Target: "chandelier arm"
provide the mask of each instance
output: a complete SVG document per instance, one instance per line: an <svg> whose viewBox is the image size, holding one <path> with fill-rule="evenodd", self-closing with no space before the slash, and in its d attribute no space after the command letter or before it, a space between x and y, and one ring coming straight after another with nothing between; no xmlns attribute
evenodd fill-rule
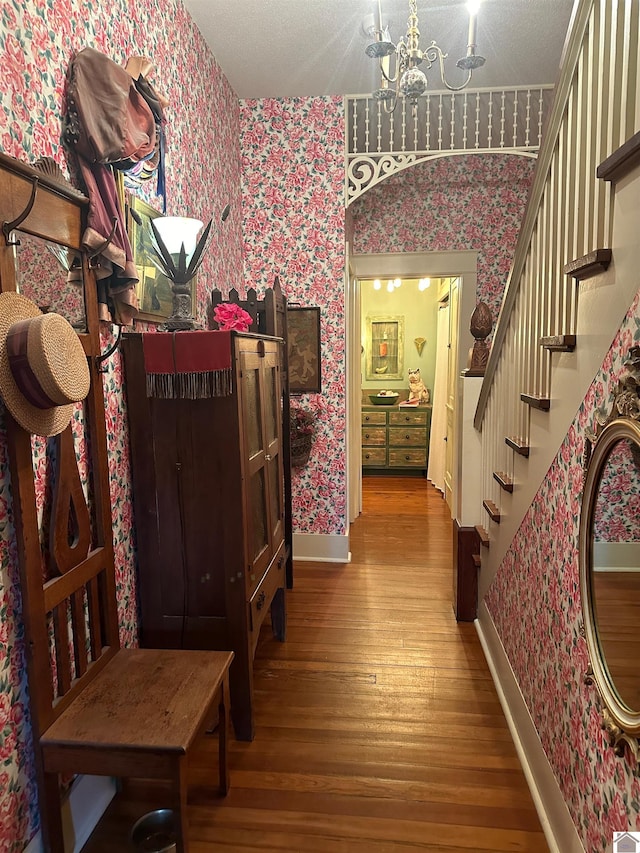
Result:
<svg viewBox="0 0 640 853"><path fill-rule="evenodd" d="M398 68L398 64L396 61L396 68L395 75L390 76L385 70L383 57L379 61L381 75L383 79L390 83L396 83L399 78Z"/></svg>
<svg viewBox="0 0 640 853"><path fill-rule="evenodd" d="M425 52L425 56L432 52L428 58L432 62L438 59L441 77L442 82L447 89L451 91L459 91L465 88L472 78L472 70L468 70L465 80L458 86L451 85L446 78L444 61L448 55L443 52L436 43L432 43Z"/></svg>

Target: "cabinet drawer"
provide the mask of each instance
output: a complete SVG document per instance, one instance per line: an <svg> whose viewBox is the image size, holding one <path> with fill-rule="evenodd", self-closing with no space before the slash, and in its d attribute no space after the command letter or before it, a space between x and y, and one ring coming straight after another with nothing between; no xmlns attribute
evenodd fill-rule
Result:
<svg viewBox="0 0 640 853"><path fill-rule="evenodd" d="M368 425L386 425L387 412L383 411L376 412L362 412L362 426L364 427Z"/></svg>
<svg viewBox="0 0 640 853"><path fill-rule="evenodd" d="M389 412L389 425L392 426L411 425L416 426L426 426L427 422L427 410L404 410L406 411Z"/></svg>
<svg viewBox="0 0 640 853"><path fill-rule="evenodd" d="M365 446L384 446L386 443L386 428L382 427L374 427L370 428L362 428L362 445Z"/></svg>
<svg viewBox="0 0 640 853"><path fill-rule="evenodd" d="M268 611L276 591L280 587L284 587L285 581L285 550L283 542L276 555L273 559L249 602L250 612L250 624L249 629L252 635L253 648L255 648L262 623Z"/></svg>
<svg viewBox="0 0 640 853"><path fill-rule="evenodd" d="M386 447L363 447L362 452L362 466L386 466Z"/></svg>
<svg viewBox="0 0 640 853"><path fill-rule="evenodd" d="M411 427L403 428L399 427L389 428L389 447L402 447L409 446L416 447L423 446L426 450L426 428L417 427Z"/></svg>
<svg viewBox="0 0 640 853"><path fill-rule="evenodd" d="M426 448L422 449L389 448L389 467L415 467L426 468L427 460L427 455Z"/></svg>

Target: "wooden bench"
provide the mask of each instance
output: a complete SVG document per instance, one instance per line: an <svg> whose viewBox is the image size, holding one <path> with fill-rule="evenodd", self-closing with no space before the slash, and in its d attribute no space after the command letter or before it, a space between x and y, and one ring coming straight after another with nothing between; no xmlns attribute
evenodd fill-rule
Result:
<svg viewBox="0 0 640 853"><path fill-rule="evenodd" d="M180 853L187 851L187 759L199 735L218 726L220 791L225 795L229 786L227 753L229 708L229 668L232 652L124 649L120 648L107 447L96 281L88 260L79 247L88 200L58 181L4 155L0 155L0 224L0 286L1 292L26 288L28 282L18 282L10 231L20 225L20 240L28 242L30 235L58 242L81 253L87 330L78 333L90 367L91 385L88 397L76 410L74 427L40 443L39 477L45 477L36 497L31 436L5 412L27 660L31 718L44 848L49 853L64 853L60 775L81 774L166 779L171 787L169 806L178 810L180 833L176 846ZM64 284L66 273L60 268L60 281L52 282L52 287ZM76 454L82 457L83 483Z"/></svg>

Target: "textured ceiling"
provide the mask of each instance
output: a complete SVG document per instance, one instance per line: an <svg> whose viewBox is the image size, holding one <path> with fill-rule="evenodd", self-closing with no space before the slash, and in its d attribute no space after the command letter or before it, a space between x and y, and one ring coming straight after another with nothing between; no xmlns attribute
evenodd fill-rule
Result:
<svg viewBox="0 0 640 853"><path fill-rule="evenodd" d="M369 40L362 26L373 22L378 0L184 0L186 5L235 91L240 98L284 97L338 94L365 94L379 85L374 62L365 55L364 50ZM475 73L472 84L475 88L555 83L573 0L482 0L478 20L478 53L486 57L486 66ZM422 49L435 39L450 57L447 63L450 80L454 85L461 80L455 61L465 53L468 19L465 0L417 0ZM405 33L409 9L408 0L381 0L383 18L390 21L392 39L396 41ZM432 90L442 89L436 67L427 73Z"/></svg>

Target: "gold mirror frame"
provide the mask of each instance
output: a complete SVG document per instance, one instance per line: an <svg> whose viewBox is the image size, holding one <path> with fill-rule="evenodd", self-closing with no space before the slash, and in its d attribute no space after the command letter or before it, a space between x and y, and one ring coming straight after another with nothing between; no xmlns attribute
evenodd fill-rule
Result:
<svg viewBox="0 0 640 853"><path fill-rule="evenodd" d="M602 649L597 622L593 583L593 526L601 478L611 450L617 442L626 439L640 451L640 347L634 347L626 364L629 373L618 386L612 412L608 417L596 414L596 431L587 431L585 454L586 469L579 532L579 563L580 587L584 624L584 635L587 643L590 665L585 677L585 683L595 685L601 700L603 727L616 754L622 756L627 745L637 759L640 754L640 709L632 710L622 700L616 688Z"/></svg>

